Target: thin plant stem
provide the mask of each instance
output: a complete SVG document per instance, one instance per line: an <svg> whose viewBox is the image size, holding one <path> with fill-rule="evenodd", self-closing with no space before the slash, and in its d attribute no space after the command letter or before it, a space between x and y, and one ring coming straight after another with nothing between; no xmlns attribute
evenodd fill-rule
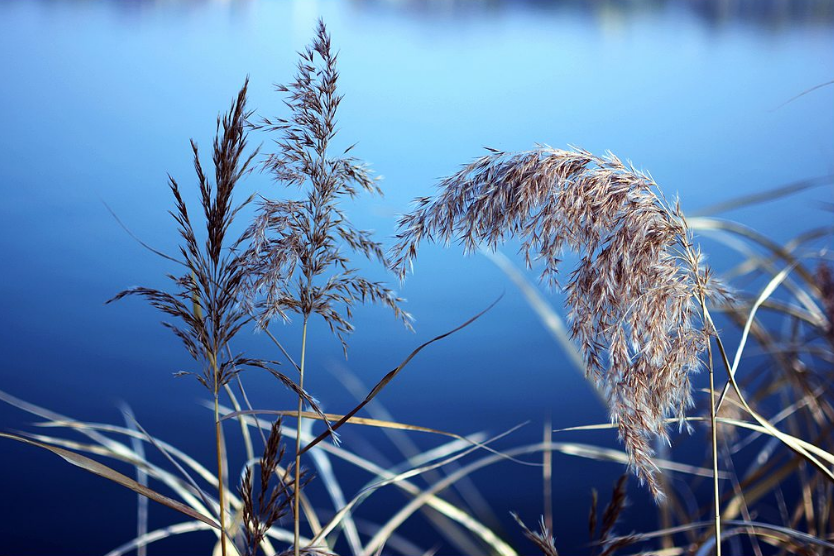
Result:
<svg viewBox="0 0 834 556"><path fill-rule="evenodd" d="M219 497L219 511L221 540L221 552L222 556L226 556L226 538L225 515L224 488L223 475L221 437L221 423L219 417L219 412L218 393L215 389L214 402L215 424L216 447L217 457L217 466Z"/></svg>
<svg viewBox="0 0 834 556"><path fill-rule="evenodd" d="M300 556L300 487L299 489L301 479L300 472L301 440L301 429L303 414L303 398L299 395L297 414L297 426L295 464L294 513L294 552L295 556ZM304 376L306 353L306 346L308 318L305 316L303 325L300 370L299 387L302 391L304 387Z"/></svg>
<svg viewBox="0 0 834 556"><path fill-rule="evenodd" d="M702 276L696 270L695 279L698 291L698 297L703 317L703 324L708 335L706 344L708 359L710 402L710 417L712 460L713 493L714 497L714 520L716 556L721 556L721 523L718 457L716 407L714 373L714 365L712 349L712 335L715 335L720 350L725 360L723 345L708 311L706 303L706 291ZM685 247L686 254L693 267L697 269L697 259L693 253L691 244L687 243Z"/></svg>
<svg viewBox="0 0 834 556"><path fill-rule="evenodd" d="M717 431L715 390L714 383L714 371L711 342L711 339L707 344L708 356L710 390L710 413L711 437L713 462L713 473L714 507L715 514L714 518L715 530L716 556L721 556L721 526L719 481L718 468Z"/></svg>

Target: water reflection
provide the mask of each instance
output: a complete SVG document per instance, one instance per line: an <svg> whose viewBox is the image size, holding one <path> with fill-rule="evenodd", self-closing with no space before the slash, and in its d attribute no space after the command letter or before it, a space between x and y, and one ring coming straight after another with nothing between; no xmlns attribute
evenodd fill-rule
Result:
<svg viewBox="0 0 834 556"><path fill-rule="evenodd" d="M554 14L572 13L585 15L600 21L609 21L613 18L630 18L671 11L688 13L710 26L720 26L730 23L752 24L775 30L786 26L805 25L831 25L834 21L834 3L824 0L652 0L645 1L627 0L521 0L514 2L495 0L353 0L352 4L362 9L397 12L416 17L437 18L460 18L485 15L498 17L512 11L535 11Z"/></svg>
<svg viewBox="0 0 834 556"><path fill-rule="evenodd" d="M475 17L501 17L512 12L536 12L553 16L568 14L586 16L603 25L617 19L623 20L673 12L688 15L711 27L719 27L730 24L754 25L762 29L774 31L794 26L829 26L834 24L834 3L827 0L520 0L513 1L498 0L351 0L350 5L354 10L387 13L416 18L448 20L462 20ZM149 16L161 10L172 11L180 14L199 11L209 6L227 5L230 17L239 17L251 12L257 3L255 0L139 0L127 2L112 0L107 6L124 17L139 18ZM315 0L293 0L292 4L316 4ZM77 2L73 6L97 4L99 2ZM58 0L47 0L44 4L63 4Z"/></svg>

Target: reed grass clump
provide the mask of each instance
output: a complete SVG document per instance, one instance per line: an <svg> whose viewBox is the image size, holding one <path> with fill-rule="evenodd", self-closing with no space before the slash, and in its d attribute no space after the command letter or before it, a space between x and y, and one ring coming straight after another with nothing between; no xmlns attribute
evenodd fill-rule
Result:
<svg viewBox="0 0 834 556"><path fill-rule="evenodd" d="M528 152L510 154L493 150L440 182L437 196L416 199L416 209L400 218L398 241L392 252L393 268L403 279L422 241L460 242L468 254L483 244L492 249L514 236L522 242L521 251L529 268L536 261L542 261L541 279L551 286L559 286L558 272L563 251L569 249L581 257L564 287L572 335L583 352L587 375L605 393L611 417L628 452L633 470L658 498L662 495L653 461L652 436L668 441L666 422L671 416L682 420L692 403L690 375L701 367L700 356L709 341L699 315L699 306L709 280L680 208L667 202L650 176L621 161L613 153L601 158L581 149L563 150L542 146Z"/></svg>
<svg viewBox="0 0 834 556"><path fill-rule="evenodd" d="M678 491L667 481L668 503L658 506L661 528L655 532L615 534L626 506L626 475L615 484L608 506L600 513L595 490L588 522L590 553L607 556L637 543L657 543L664 553L721 554L722 543L739 548L742 536L755 553L833 554L834 461L830 391L834 311L834 281L830 267L821 262L815 276L792 251L819 231L785 249L741 226L706 218L686 220L678 204L667 202L651 177L610 154L600 157L579 149L561 150L544 146L517 154L492 151L441 182L438 196L418 199L416 209L401 219L397 246L387 255L370 232L354 228L339 204L362 193L382 193L368 167L345 150L334 156L338 75L328 33L320 21L313 43L301 54L295 81L277 89L287 95L288 118L267 119L253 127L279 135L277 152L268 156L264 165L279 184L299 190L299 198L260 201L254 223L238 238L228 239L230 226L243 205L232 202L238 182L251 170L257 151L247 154L246 83L226 114L218 118L213 154L214 183L205 175L195 142L191 142L205 229L195 226L176 180L168 180L175 199L174 217L183 241L178 258L164 256L184 268L171 291L139 287L120 292L112 301L137 294L177 321L165 324L180 338L198 366L190 372L214 397L217 476L181 450L145 432L131 416L126 427L74 420L0 392L0 400L46 420L39 425L83 434L90 443L44 434L0 433L1 437L38 447L192 518L188 521L148 532L147 505L138 507L137 537L108 554L120 556L174 535L216 529L223 554L232 545L243 556L263 554L331 556L340 546L354 554L430 554L396 532L411 515L425 509L434 529L459 553L519 554L486 523L491 513L468 486L457 496L448 490L479 469L507 460L537 466L518 457L542 453L545 513L536 532L515 516L524 534L544 556L558 556L552 517L552 453L625 463L661 497L657 466L694 477ZM605 395L614 425L587 425L573 430L617 428L628 455L592 445L552 441L549 422L542 442L499 451L487 446L505 435L466 436L384 419L357 416L421 350L474 322L481 314L419 346L372 388L361 402L343 415L325 415L304 389L308 319L318 314L346 348L354 304L370 301L383 304L408 326L401 299L387 285L364 278L349 260L352 255L389 266L403 279L422 241L460 241L467 253L483 245L494 248L511 238L519 239L527 266L542 265L541 280L558 288L562 251L576 252L580 261L564 283L573 339L579 344L587 374ZM710 335L715 330L705 299L728 300L728 292L712 280L691 240L690 226L728 232L766 248L768 258L748 254L739 268L768 283L759 295L726 311L744 330L732 364L720 336L713 339L729 378L716 404ZM708 350L712 469L654 457L650 444L657 437L668 441L666 422L707 421L707 417L684 417L692 402L690 375L699 369L703 350ZM300 366L283 350L299 375L298 384L266 362L233 354L231 342L240 330L254 322L261 328L295 314L303 318ZM403 458L402 465L379 464L341 446L321 442L347 423L396 431L416 431L450 437L455 441L421 452L395 440ZM298 396L297 410L253 409L240 382L245 410L228 384L246 366L267 369ZM236 494L227 489L221 421L237 419L248 457ZM300 494L307 481L299 459L314 448L310 455L334 505L305 502L311 536L305 541L300 536ZM410 500L382 523L369 523L356 512L372 494L388 485L400 489ZM368 482L348 499L330 458L371 474ZM757 340L769 362L736 381L748 335ZM713 477L714 509L689 503L703 477ZM81 453L85 452L127 463L136 469L137 481ZM302 444L302 419L321 419L328 429ZM778 328L754 319L760 307L774 311L786 320ZM296 438L294 462L282 469L284 432ZM296 416L295 429L262 421L256 415ZM160 450L177 474L147 457L143 441ZM766 523L771 495L779 502L782 523ZM800 491L793 499L783 485L787 477L799 477ZM757 442L765 445L756 457L738 458L736 454ZM256 459L250 428L263 438L264 453ZM148 487L148 477L169 489L177 500ZM218 489L218 501L206 494L198 480ZM292 546L281 552L271 543L293 539ZM292 513L294 531L282 527L281 520ZM770 298L783 283L789 296ZM219 405L222 387L233 407ZM766 419L775 397L780 411ZM718 478L733 482L722 493ZM725 471L718 472L719 449ZM316 413L303 413L305 401ZM485 449L489 454L462 459Z"/></svg>
<svg viewBox="0 0 834 556"><path fill-rule="evenodd" d="M234 204L233 195L240 180L250 171L257 149L247 154L247 118L252 114L246 109L248 78L227 113L217 118L217 134L213 145L214 185L208 178L201 163L197 145L192 139L193 164L197 178L205 227L203 241L190 215L177 181L169 175L169 185L175 199L175 208L171 213L177 223L183 243L180 247L180 258L167 257L184 268L185 272L179 276L169 275L175 286L174 292L136 286L119 293L107 303L131 296L139 296L164 313L177 319L178 323L162 322L181 340L198 367L196 371L182 371L177 375L192 375L212 393L215 410L215 432L219 497L219 514L222 552L226 554L226 503L224 499L223 453L218 403L221 390L244 369L255 367L267 370L320 413L318 406L294 381L263 360L249 358L233 352L230 343L237 333L252 320L246 308L240 301L242 289L248 282L248 271L244 246L249 238L245 233L230 241L227 236L234 218L251 197L238 205Z"/></svg>

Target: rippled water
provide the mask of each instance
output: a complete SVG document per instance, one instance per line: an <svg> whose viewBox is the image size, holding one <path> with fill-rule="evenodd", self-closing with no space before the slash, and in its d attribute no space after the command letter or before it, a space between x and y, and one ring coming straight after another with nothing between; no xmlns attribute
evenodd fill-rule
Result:
<svg viewBox="0 0 834 556"><path fill-rule="evenodd" d="M296 2L72 2L0 2L0 90L4 131L0 136L0 251L3 257L0 302L3 390L68 415L96 421L119 422L118 401L128 402L145 428L207 462L211 461L211 417L201 405L206 393L192 380L170 378L190 363L173 336L157 324L159 316L135 300L103 306L115 292L135 284L162 286L171 267L138 245L109 214L105 202L137 236L157 248L173 253L176 243L166 171L187 188L193 185L188 139L193 137L208 151L217 113L225 108L248 74L251 79L251 105L264 115L282 114L283 105L271 85L292 78L296 52L308 42L318 16L324 18L340 51L341 89L340 140L384 176L385 199L365 198L348 209L356 222L389 237L411 198L431 193L435 182L490 147L516 151L541 143L614 152L650 172L669 195L679 194L685 210L693 212L717 201L831 173L834 156L834 87L825 87L784 103L834 76L834 9L830 2L797 1L511 2L396 1ZM502 301L477 323L421 354L379 398L398 420L457 432L502 431L521 422L531 422L499 444L504 448L539 438L545 418L558 427L606 421L605 411L505 275L483 256L461 258L459 248L428 247L402 290L416 319L416 335L404 331L380 308L358 310L348 361L320 321L312 325L310 386L331 412L345 411L354 400L337 379L350 371L369 386L424 341L459 324L504 294ZM0 462L2 551L11 554L86 554L104 552L134 535L135 498L42 452L4 442ZM622 470L616 465L555 457L556 537L568 549L583 543L590 487L605 492ZM503 463L472 477L513 540L522 541L505 517L513 509L531 524L541 512L540 470ZM819 205L830 200L830 188L730 214L782 241L831 218ZM256 407L291 408L291 397L267 378L253 373L245 378ZM385 519L404 499L381 496L365 504L366 518ZM275 358L265 337L246 333L237 348ZM5 406L0 407L0 429L20 429L33 419ZM265 174L255 174L244 184L245 193L281 194ZM646 494L634 488L636 526L653 526ZM199 535L163 546L168 552L204 554ZM298 350L301 330L293 324L273 330L291 350ZM588 433L561 438L614 446L610 433ZM180 521L179 517L153 505L151 526ZM405 529L418 542L426 534L420 517ZM710 259L719 269L733 263L720 249ZM364 439L347 432L344 441L373 452ZM420 447L435 446L439 440L413 435ZM345 469L346 486L366 479ZM684 448L696 453L701 446L692 438ZM269 152L269 137L253 136Z"/></svg>

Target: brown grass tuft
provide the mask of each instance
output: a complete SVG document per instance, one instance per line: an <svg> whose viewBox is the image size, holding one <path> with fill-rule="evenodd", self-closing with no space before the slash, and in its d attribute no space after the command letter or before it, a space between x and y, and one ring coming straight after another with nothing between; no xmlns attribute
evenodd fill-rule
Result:
<svg viewBox="0 0 834 556"><path fill-rule="evenodd" d="M560 556L555 545L555 541L551 533L546 526L542 516L539 524L540 532L534 532L527 527L517 514L513 513L511 515L522 529L525 537L535 544L544 556Z"/></svg>
<svg viewBox="0 0 834 556"><path fill-rule="evenodd" d="M264 452L259 461L259 482L256 496L251 467L247 467L239 490L242 503L242 516L244 539L244 556L255 556L258 552L258 548L266 536L267 531L282 518L291 512L294 492L296 487L291 470L280 472L279 465L284 455L281 430L282 423L280 419L272 425ZM302 471L300 489L306 483Z"/></svg>

